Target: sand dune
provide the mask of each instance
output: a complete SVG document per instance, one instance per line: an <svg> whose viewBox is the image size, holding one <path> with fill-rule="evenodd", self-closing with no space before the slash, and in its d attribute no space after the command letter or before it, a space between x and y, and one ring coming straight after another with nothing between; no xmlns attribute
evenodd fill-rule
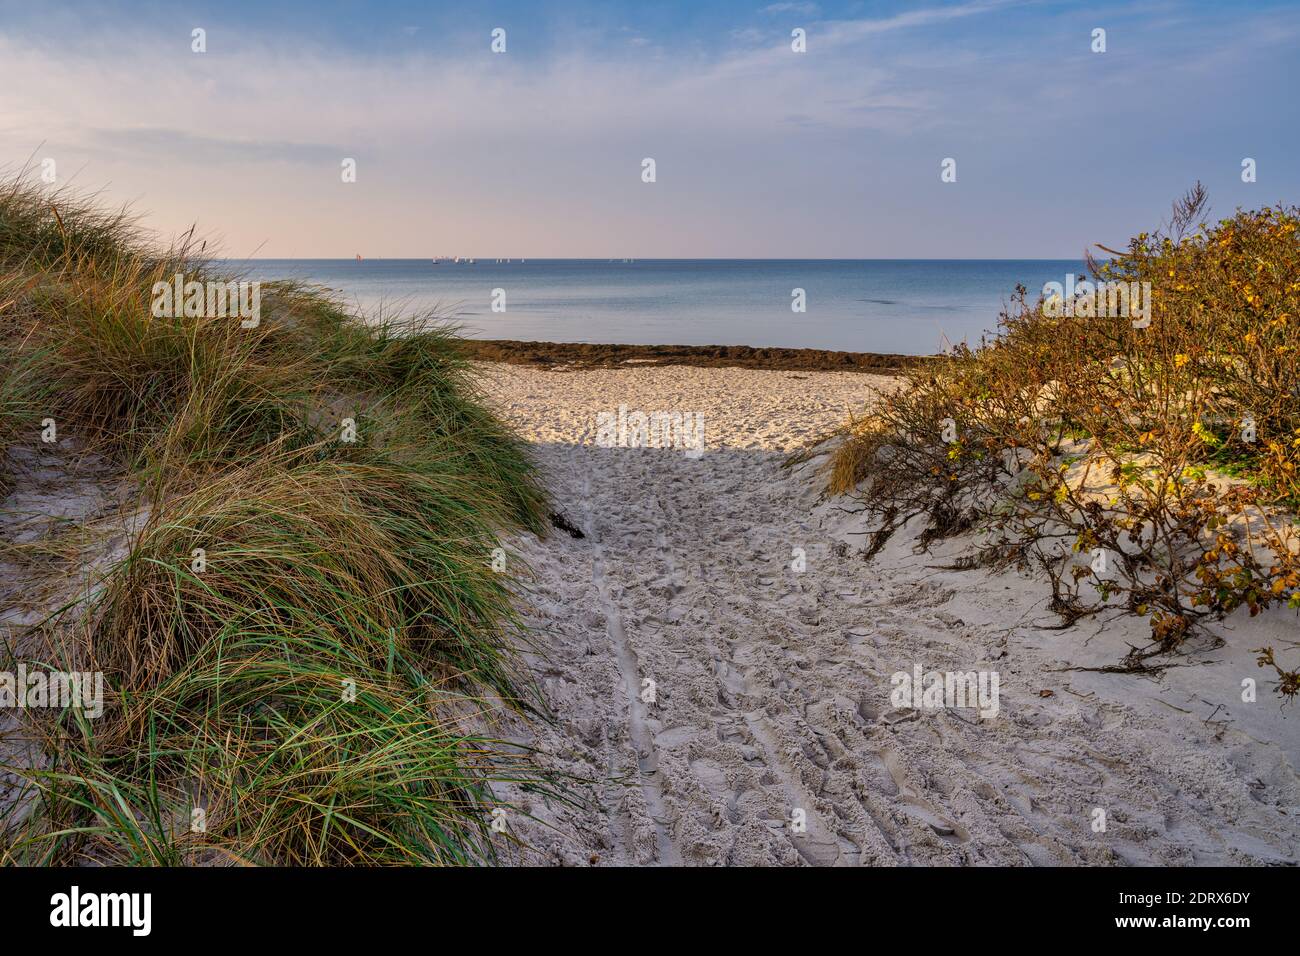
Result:
<svg viewBox="0 0 1300 956"><path fill-rule="evenodd" d="M823 434L891 381L867 375L673 367L566 372L483 364L484 380L502 414L532 441L558 506L586 535L518 538L514 546L536 572L521 597L540 644L530 659L554 723L508 728L552 767L588 781L585 807L566 807L520 793L510 828L532 848L518 855L531 863L851 865L964 864L1295 864L1300 840L1299 719L1280 708L1248 651L1265 641L1294 643L1294 618L1234 622L1225 647L1183 659L1158 681L1063 669L1115 662L1146 627L1141 621L1087 622L1056 631L1040 584L1011 575L935 570L962 542L919 555L901 534L870 564L853 552L861 536L851 499L824 500L816 472L822 459L787 468L786 454ZM597 447L597 415L619 407L701 413L706 424L706 451L696 458L674 449ZM928 670L998 672L999 714L989 720L968 709L895 708L890 698L892 673ZM1239 682L1248 675L1261 682L1258 702L1241 703Z"/></svg>

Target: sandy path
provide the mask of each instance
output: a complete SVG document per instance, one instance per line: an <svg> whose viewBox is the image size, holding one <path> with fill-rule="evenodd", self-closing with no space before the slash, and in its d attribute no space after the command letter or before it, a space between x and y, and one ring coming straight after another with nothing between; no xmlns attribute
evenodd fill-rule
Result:
<svg viewBox="0 0 1300 956"><path fill-rule="evenodd" d="M542 652L530 658L555 722L517 733L557 769L592 781L587 808L549 806L524 794L522 807L547 825L515 815L511 828L533 848L522 856L530 862L838 865L1295 862L1300 835L1300 788L1283 747L1205 723L1201 715L1150 706L1119 684L1105 693L1063 677L1059 658L1034 645L1042 630L1021 624L1039 593L1014 579L937 574L907 550L866 563L843 549L838 502L820 505L810 468L784 468L785 452L833 426L886 382L864 375L679 368L560 373L505 366L483 366L494 400L535 446L557 504L588 536L519 539L518 550L535 571L527 597ZM927 670L998 670L1002 679L999 716L984 721L969 710L896 710L890 703L890 675L919 663ZM633 409L697 411L705 415L708 451L697 460L675 450L594 447L596 413L624 404ZM1107 831L1094 832L1097 807L1106 811Z"/></svg>

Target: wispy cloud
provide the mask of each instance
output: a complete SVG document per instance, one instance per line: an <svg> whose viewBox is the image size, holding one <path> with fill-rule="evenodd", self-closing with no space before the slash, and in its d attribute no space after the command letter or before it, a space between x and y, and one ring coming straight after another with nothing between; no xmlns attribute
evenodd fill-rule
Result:
<svg viewBox="0 0 1300 956"><path fill-rule="evenodd" d="M252 140L201 135L187 130L159 128L90 129L87 134L87 145L98 146L140 159L158 160L162 159L186 161L200 165L236 163L325 163L333 161L345 152L340 146L269 139Z"/></svg>
<svg viewBox="0 0 1300 956"><path fill-rule="evenodd" d="M818 4L810 2L780 2L766 5L761 12L768 15L773 15L785 13L793 13L811 16L817 15L820 11Z"/></svg>

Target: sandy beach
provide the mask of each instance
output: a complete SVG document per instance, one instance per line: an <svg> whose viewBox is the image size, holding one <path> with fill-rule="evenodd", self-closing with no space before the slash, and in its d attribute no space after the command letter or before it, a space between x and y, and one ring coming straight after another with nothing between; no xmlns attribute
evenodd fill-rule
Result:
<svg viewBox="0 0 1300 956"><path fill-rule="evenodd" d="M829 500L822 492L826 445L794 467L789 454L817 441L891 385L889 378L853 373L677 367L554 371L515 365L481 364L482 382L497 410L530 442L558 510L585 535L515 536L513 546L532 571L520 598L538 646L526 655L554 720L530 726L511 720L503 731L538 752L545 766L573 777L587 805L573 807L518 793L509 829L529 846L516 856L541 864L836 865L1296 864L1300 844L1299 719L1270 694L1250 651L1265 642L1295 648L1294 613L1267 614L1214 628L1224 646L1192 648L1154 678L1071 668L1105 668L1143 640L1144 621L1093 618L1061 630L1041 583L1010 574L945 569L964 542L951 540L924 554L902 533L868 564L857 551L864 532L851 495ZM895 707L890 676L917 668L947 672L994 671L1000 677L999 712L988 720L968 709ZM701 414L707 431L704 452L696 457L677 449L599 447L598 415L620 408ZM1258 701L1244 703L1239 687L1246 676L1261 682Z"/></svg>
<svg viewBox="0 0 1300 956"><path fill-rule="evenodd" d="M1046 4L1020 0L432 4L268 2L155 12L139 4L79 4L75 14L11 2L0 36L10 100L0 135L0 874L11 933L75 930L188 942L196 900L236 900L224 922L297 947L404 925L422 933L447 881L469 888L485 870L607 869L586 909L631 911L626 881L770 878L773 868L860 868L843 892L911 935L992 924L1024 941L1253 932L1295 947L1286 873L1300 870L1300 225L1295 2ZM511 920L556 930L551 892L513 896ZM321 879L335 892L361 919L321 918ZM1071 139L1072 118L1091 113L1104 130Z"/></svg>

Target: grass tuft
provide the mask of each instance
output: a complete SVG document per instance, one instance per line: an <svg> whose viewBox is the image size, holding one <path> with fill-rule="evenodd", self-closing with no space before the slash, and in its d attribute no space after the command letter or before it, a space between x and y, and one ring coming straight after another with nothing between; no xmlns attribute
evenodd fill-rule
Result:
<svg viewBox="0 0 1300 956"><path fill-rule="evenodd" d="M127 545L96 587L62 605L18 641L17 654L35 665L103 672L108 700L100 718L75 709L28 714L24 731L36 752L4 768L14 783L0 813L6 862L55 863L339 865L482 863L497 852L486 825L501 783L563 796L525 753L492 741L485 730L502 708L530 712L537 700L512 649L521 638L508 576L493 572L491 558L505 531L545 529L547 500L523 445L483 404L453 328L429 316L368 324L322 290L285 282L265 285L257 327L243 327L238 316L155 315L151 290L160 280L233 281L202 259L189 237L176 248L154 251L127 212L102 211L92 198L45 190L20 176L0 185L0 453L21 447L36 455L91 450L139 490ZM53 420L60 440L52 449L41 442L42 423Z"/></svg>

